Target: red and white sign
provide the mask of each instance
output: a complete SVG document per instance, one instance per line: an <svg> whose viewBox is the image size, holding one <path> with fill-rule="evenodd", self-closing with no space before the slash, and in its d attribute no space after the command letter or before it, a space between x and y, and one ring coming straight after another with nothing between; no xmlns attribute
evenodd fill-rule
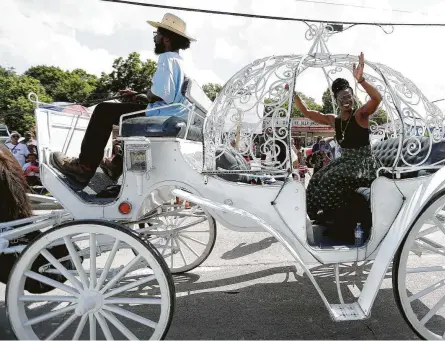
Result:
<svg viewBox="0 0 445 341"><path fill-rule="evenodd" d="M293 118L291 122L291 126L293 130L297 130L314 131L322 131L335 130L329 125L322 125L315 122L307 118Z"/></svg>

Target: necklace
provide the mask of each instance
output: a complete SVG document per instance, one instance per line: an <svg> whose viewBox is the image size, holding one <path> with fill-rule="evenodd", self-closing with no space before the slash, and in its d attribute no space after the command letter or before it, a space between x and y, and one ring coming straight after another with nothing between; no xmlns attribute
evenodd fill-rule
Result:
<svg viewBox="0 0 445 341"><path fill-rule="evenodd" d="M341 125L342 139L340 140L339 141L340 144L344 141L345 133L353 115L351 114L347 122L344 131L343 128L343 121L341 117L340 118Z"/></svg>

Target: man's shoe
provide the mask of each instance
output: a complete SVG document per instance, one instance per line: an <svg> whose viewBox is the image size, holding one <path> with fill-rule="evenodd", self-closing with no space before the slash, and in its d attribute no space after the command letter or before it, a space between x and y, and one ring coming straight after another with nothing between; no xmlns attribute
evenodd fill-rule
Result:
<svg viewBox="0 0 445 341"><path fill-rule="evenodd" d="M79 159L75 158L68 157L60 152L55 152L51 154L50 160L52 165L60 172L72 180L76 181L80 185L84 185L84 187L89 184L90 179L94 176L94 172L86 166L80 164Z"/></svg>
<svg viewBox="0 0 445 341"><path fill-rule="evenodd" d="M118 155L115 155L113 159L105 159L101 162L100 166L104 173L114 181L117 181L122 174L123 170L123 159L121 155L117 154Z"/></svg>

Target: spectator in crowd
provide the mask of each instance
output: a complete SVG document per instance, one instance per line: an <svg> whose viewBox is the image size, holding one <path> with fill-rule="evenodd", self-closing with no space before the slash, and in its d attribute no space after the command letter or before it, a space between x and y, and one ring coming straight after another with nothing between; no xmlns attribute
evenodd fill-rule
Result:
<svg viewBox="0 0 445 341"><path fill-rule="evenodd" d="M316 143L312 146L312 153L316 152L320 149L319 145L321 140L321 137L317 137Z"/></svg>
<svg viewBox="0 0 445 341"><path fill-rule="evenodd" d="M13 131L11 134L10 138L11 140L5 144L6 146L11 152L17 160L19 163L21 167L23 167L26 161L27 156L29 155L29 151L26 145L18 142L21 136L17 131Z"/></svg>
<svg viewBox="0 0 445 341"><path fill-rule="evenodd" d="M25 138L21 141L19 142L27 146L29 153L33 153L37 155L38 155L37 148L37 142L34 137L32 133L33 132L29 132L25 133Z"/></svg>
<svg viewBox="0 0 445 341"><path fill-rule="evenodd" d="M321 140L319 144L319 150L316 152L312 154L312 156L311 160L314 170L314 174L327 165L333 159L332 154L329 150L328 146L326 145L325 141Z"/></svg>
<svg viewBox="0 0 445 341"><path fill-rule="evenodd" d="M41 186L39 167L39 163L37 159L37 155L33 153L29 153L27 161L22 168L28 184L30 186Z"/></svg>

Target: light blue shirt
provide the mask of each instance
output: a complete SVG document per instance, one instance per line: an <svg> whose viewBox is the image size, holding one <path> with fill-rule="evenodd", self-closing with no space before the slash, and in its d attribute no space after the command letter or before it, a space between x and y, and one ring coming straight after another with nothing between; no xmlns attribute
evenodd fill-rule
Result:
<svg viewBox="0 0 445 341"><path fill-rule="evenodd" d="M188 107L189 103L182 94L181 91L183 85L186 77L184 69L183 60L177 52L167 52L159 55L157 69L153 77L152 82L151 92L162 100L148 105L147 109L151 109L177 103L182 103ZM147 112L145 116L180 116L187 119L189 111L185 108L181 106L173 106L175 107L163 108Z"/></svg>

